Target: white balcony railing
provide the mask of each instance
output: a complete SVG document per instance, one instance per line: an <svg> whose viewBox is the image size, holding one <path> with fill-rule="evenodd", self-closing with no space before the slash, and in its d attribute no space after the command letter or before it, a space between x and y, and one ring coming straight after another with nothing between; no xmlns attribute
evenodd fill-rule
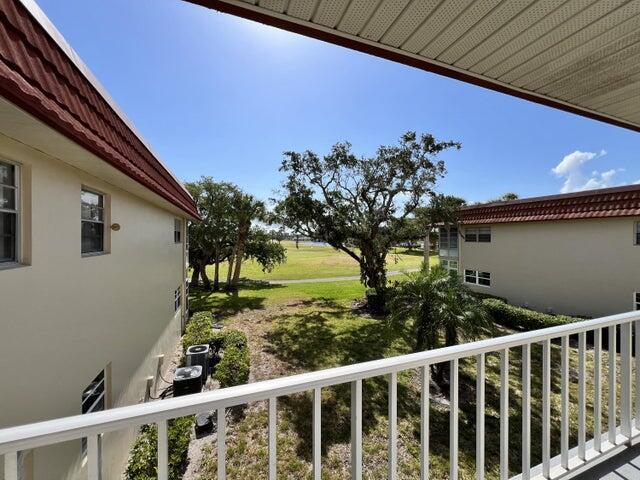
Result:
<svg viewBox="0 0 640 480"><path fill-rule="evenodd" d="M99 435L106 432L152 423L158 424L158 479L166 480L168 475L167 421L174 418L217 410L217 435L218 479L225 479L225 409L255 401L268 400L268 437L269 459L268 479L276 480L276 402L279 397L307 391L313 391L312 421L312 450L314 479L320 479L321 463L321 388L340 384L351 383L351 472L354 479L362 478L362 380L388 374L389 435L388 478L397 479L397 374L403 370L419 368L421 373L421 479L428 479L429 472L429 365L450 361L450 479L458 478L458 366L461 359L472 357L477 358L476 419L476 462L478 479L484 479L485 354L498 352L500 356L500 480L509 479L509 350L522 349L522 408L522 473L513 478L526 480L534 478L549 479L569 478L595 463L624 449L640 437L640 398L635 399L635 422L632 411L633 395L640 395L640 368L632 374L632 328L635 323L635 351L640 352L640 312L631 312L568 325L484 340L477 342L287 377L224 389L0 430L0 454L5 456L5 480L18 480L18 451L86 437L88 441L88 479L99 480ZM542 464L531 467L531 375L540 373L531 370L531 346L542 344ZM551 459L551 340L561 341L561 422L560 455ZM578 447L569 449L569 336L578 334ZM586 427L587 408L586 387L587 378L586 350L588 332L594 332L593 402L594 436L587 442ZM603 390L601 341L603 329L609 329L608 357L611 366L608 370L608 432L601 431L602 416L601 399ZM617 386L616 357L618 348L620 353L620 380ZM618 401L620 405L620 419L616 415ZM616 345L618 328L620 345Z"/></svg>

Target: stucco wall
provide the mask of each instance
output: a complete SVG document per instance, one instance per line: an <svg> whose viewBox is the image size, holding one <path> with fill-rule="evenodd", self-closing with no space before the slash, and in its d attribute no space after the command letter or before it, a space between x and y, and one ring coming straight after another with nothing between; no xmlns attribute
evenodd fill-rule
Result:
<svg viewBox="0 0 640 480"><path fill-rule="evenodd" d="M505 297L511 304L524 305L539 311L552 310L557 313L596 317L633 310L633 291L640 291L640 246L634 245L634 225L640 218L629 217L604 219L590 219L543 222L497 224L491 225L493 240L489 243L471 243L460 240L460 273L464 274L464 268L491 272L491 288L473 286L475 290Z"/></svg>
<svg viewBox="0 0 640 480"><path fill-rule="evenodd" d="M31 245L26 245L28 266L0 270L0 350L2 357L0 364L0 427L20 424L80 413L82 391L101 370L110 363L112 375L112 397L114 406L136 403L143 398L147 376L155 375L158 354L171 354L180 333L180 315L174 312L174 290L184 283L184 243L176 244L173 237L175 215L64 163L41 154L6 137L0 136L0 157L20 163L29 178L23 193L25 204L31 203L30 233ZM111 221L121 225L121 230L110 232L110 254L84 258L80 254L80 192L82 184L109 195ZM64 472L80 451L80 442L76 441L53 449L35 450L34 461L35 478L64 478ZM120 469L125 461L128 445L105 438L104 458ZM129 440L133 433L125 432L121 438ZM106 478L116 478L111 471Z"/></svg>

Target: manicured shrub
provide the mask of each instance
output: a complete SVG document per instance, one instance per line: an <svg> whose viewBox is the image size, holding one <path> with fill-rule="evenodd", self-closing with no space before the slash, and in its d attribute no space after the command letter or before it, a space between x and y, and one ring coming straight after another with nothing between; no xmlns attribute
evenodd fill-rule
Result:
<svg viewBox="0 0 640 480"><path fill-rule="evenodd" d="M209 312L199 312L194 314L187 324L185 333L182 340L183 349L185 352L189 346L202 344L208 344L214 336L214 329L213 329L211 316Z"/></svg>
<svg viewBox="0 0 640 480"><path fill-rule="evenodd" d="M249 379L250 365L250 354L246 335L242 332L235 330L223 331L224 338L223 343L223 354L222 358L215 368L214 376L220 383L221 388L229 387L248 383Z"/></svg>
<svg viewBox="0 0 640 480"><path fill-rule="evenodd" d="M525 330L532 330L568 324L582 319L561 315L555 315L547 314L521 307L510 305L503 301L493 298L489 298L482 301L485 307L496 323L511 328Z"/></svg>
<svg viewBox="0 0 640 480"><path fill-rule="evenodd" d="M142 426L132 449L125 475L125 480L153 480L157 478L157 429L156 424ZM183 417L168 421L168 428L169 480L178 480L182 478L188 457L188 448L194 421L194 417Z"/></svg>
<svg viewBox="0 0 640 480"><path fill-rule="evenodd" d="M223 338L223 349L234 348L243 349L248 348L248 342L247 337L245 333L238 330L228 330L222 332Z"/></svg>

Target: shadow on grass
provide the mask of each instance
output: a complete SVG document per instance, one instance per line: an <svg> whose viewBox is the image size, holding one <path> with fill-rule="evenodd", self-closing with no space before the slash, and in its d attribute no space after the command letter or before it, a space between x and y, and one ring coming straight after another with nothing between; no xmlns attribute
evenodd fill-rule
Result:
<svg viewBox="0 0 640 480"><path fill-rule="evenodd" d="M212 311L222 317L227 317L236 314L245 309L255 310L264 308L264 303L267 297L259 294L262 291L283 288L283 285L273 285L265 282L251 281L244 281L241 285L239 290L230 291L226 291L222 289L218 291L209 291L199 287L190 287L190 308L193 312L204 311Z"/></svg>

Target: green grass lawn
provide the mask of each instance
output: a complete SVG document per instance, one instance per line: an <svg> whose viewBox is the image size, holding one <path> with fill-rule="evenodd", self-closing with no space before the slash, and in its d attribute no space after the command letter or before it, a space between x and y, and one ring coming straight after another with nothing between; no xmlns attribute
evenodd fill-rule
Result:
<svg viewBox="0 0 640 480"><path fill-rule="evenodd" d="M212 308L222 314L224 324L247 332L252 353L252 382L261 380L408 353L413 343L410 325L400 325L362 315L351 308L354 299L362 297L364 290L358 282L340 282L327 284L303 284L280 286L251 285L234 295L193 291L192 308L208 310ZM229 419L227 438L228 479L267 479L267 412L265 402L256 402ZM279 398L278 406L278 477L292 479L311 478L311 392ZM349 477L350 401L349 384L322 389L322 427L323 479L337 480ZM387 377L377 377L363 382L363 447L364 478L387 479ZM417 478L419 471L419 378L417 370L409 370L398 375L398 390L399 478ZM460 479L475 479L475 358L460 361ZM448 389L431 384L431 479L447 479L449 466L449 420ZM497 478L499 466L499 360L497 354L489 354L486 366L486 456L487 478ZM520 348L511 352L510 375L510 465L512 474L520 472L521 392L521 373ZM541 462L541 347L535 344L532 348L532 456L532 465ZM555 344L552 348L552 455L559 454L560 404L560 348ZM202 480L216 479L215 436L212 436L198 470ZM571 376L571 405L577 404L577 350L572 347L570 360ZM577 410L572 406L570 418L571 446L577 444ZM606 430L607 388L605 379L602 398L603 428ZM593 384L588 383L587 410L593 412ZM592 375L593 352L590 348L587 355L588 375ZM607 378L607 355L603 355L603 379ZM586 431L593 432L593 419L589 413ZM509 334L508 330L499 327L494 335Z"/></svg>
<svg viewBox="0 0 640 480"><path fill-rule="evenodd" d="M356 261L343 252L334 249L328 246L315 245L307 243L300 243L297 249L294 241L282 241L283 246L287 249L287 261L270 272L263 272L260 266L253 260L246 261L242 268L242 277L258 280L287 280L352 276L359 275L359 267ZM420 267L422 260L422 251L414 250L410 251L404 248L397 248L387 256L387 266L390 271L411 269ZM227 263L221 265L221 279L226 279ZM207 270L208 275L213 279L213 266L209 266ZM431 256L431 262L437 261L437 256Z"/></svg>

